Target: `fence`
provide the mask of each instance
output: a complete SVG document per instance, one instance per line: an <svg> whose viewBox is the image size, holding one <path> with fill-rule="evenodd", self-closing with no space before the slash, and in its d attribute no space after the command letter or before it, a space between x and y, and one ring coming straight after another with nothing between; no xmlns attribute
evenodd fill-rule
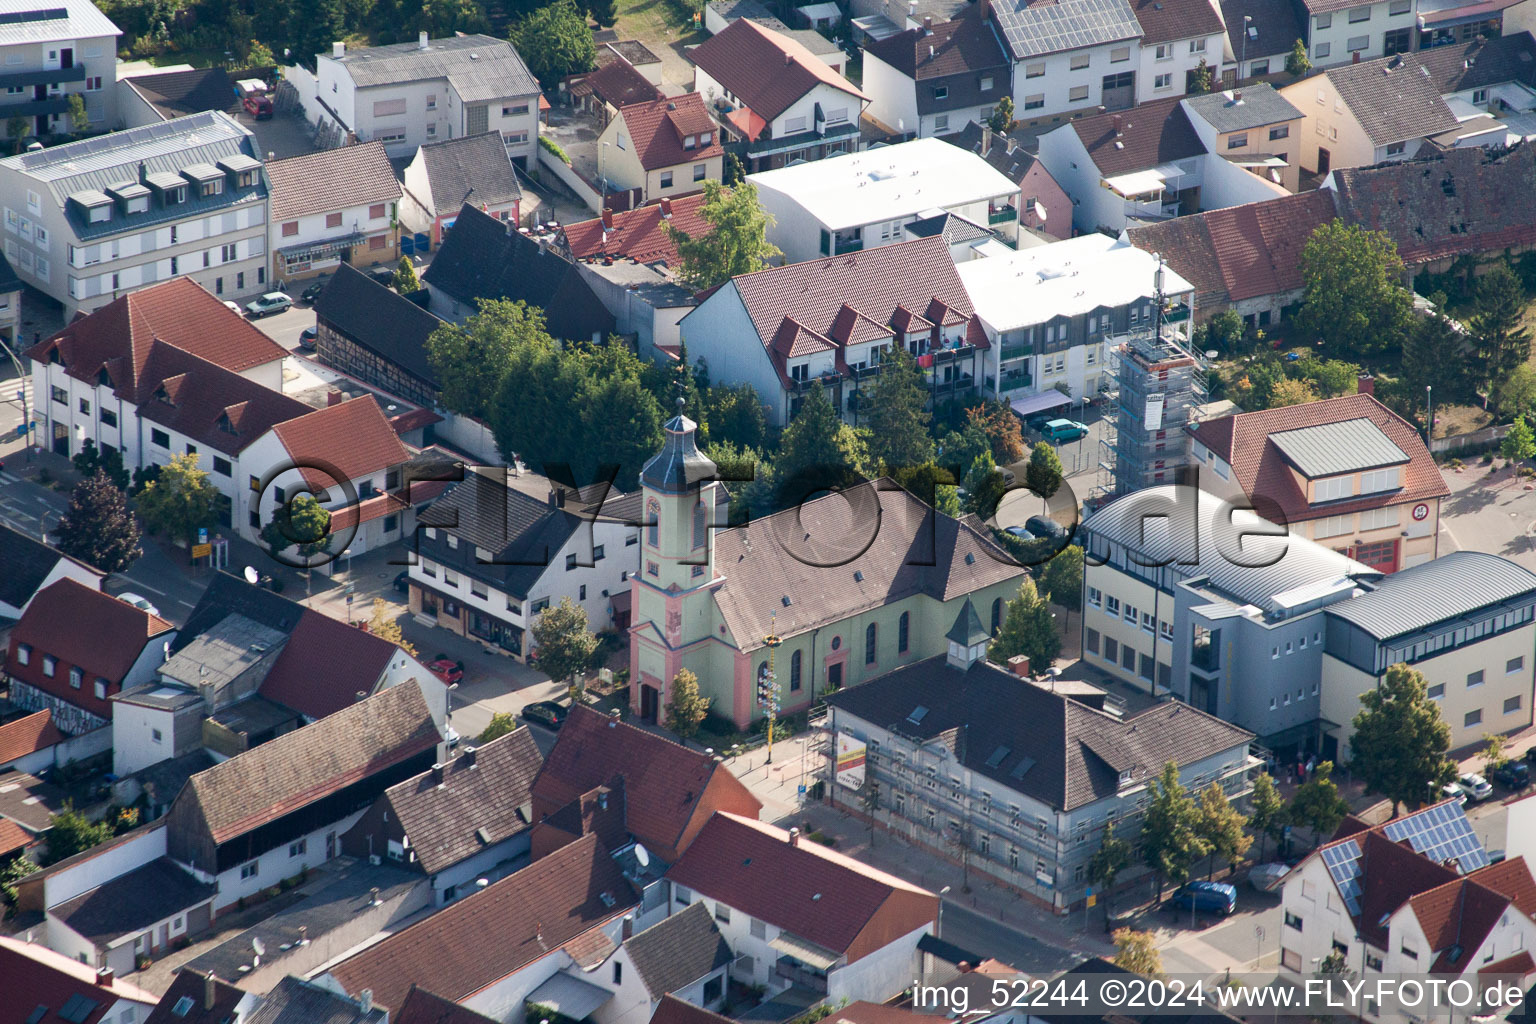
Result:
<svg viewBox="0 0 1536 1024"><path fill-rule="evenodd" d="M1491 426L1470 433L1432 440L1430 447L1434 454L1451 453L1494 443L1503 439L1512 427L1511 423Z"/></svg>

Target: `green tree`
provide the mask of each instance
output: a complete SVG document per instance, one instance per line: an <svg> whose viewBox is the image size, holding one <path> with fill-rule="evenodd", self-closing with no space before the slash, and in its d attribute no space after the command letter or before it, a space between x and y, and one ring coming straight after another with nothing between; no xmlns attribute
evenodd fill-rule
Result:
<svg viewBox="0 0 1536 1024"><path fill-rule="evenodd" d="M963 478L979 456L983 454L992 455L992 446L984 429L972 420L960 431L950 431L943 437L935 458L957 478Z"/></svg>
<svg viewBox="0 0 1536 1024"><path fill-rule="evenodd" d="M1041 572L1040 588L1056 604L1070 610L1077 609L1081 603L1084 568L1084 553L1082 547L1074 544L1064 548L1047 562Z"/></svg>
<svg viewBox="0 0 1536 1024"><path fill-rule="evenodd" d="M1518 367L1528 362L1531 350L1531 337L1523 322L1525 298L1520 282L1506 260L1501 259L1476 281L1476 309L1468 321L1482 372L1482 380L1492 390Z"/></svg>
<svg viewBox="0 0 1536 1024"><path fill-rule="evenodd" d="M401 295L411 295L419 291L421 286L412 261L409 256L402 256L391 281L391 286Z"/></svg>
<svg viewBox="0 0 1536 1024"><path fill-rule="evenodd" d="M594 374L587 377L582 403L579 407L583 417L586 457L577 461L587 479L597 466L618 465L617 485L624 490L633 490L637 485L640 468L660 449L663 442L663 413L654 395L647 390L635 374Z"/></svg>
<svg viewBox="0 0 1536 1024"><path fill-rule="evenodd" d="M982 519L988 519L994 515L998 505L1006 492L1006 483L1002 474L997 468L989 451L984 451L975 458L964 478L964 487L968 493L964 504L967 511L974 513Z"/></svg>
<svg viewBox="0 0 1536 1024"><path fill-rule="evenodd" d="M1470 358L1468 340L1447 317L1437 313L1430 316L1416 318L1403 340L1401 369L1404 382L1420 393L1426 385L1432 387L1436 402L1456 402L1470 397L1472 383L1470 369L1474 360ZM1532 400L1536 402L1536 380L1532 380Z"/></svg>
<svg viewBox="0 0 1536 1024"><path fill-rule="evenodd" d="M1064 480L1064 470L1056 449L1049 442L1042 441L1035 444L1031 452L1025 475L1025 483L1032 492L1047 500L1055 494Z"/></svg>
<svg viewBox="0 0 1536 1024"><path fill-rule="evenodd" d="M778 478L778 500L783 508L795 504L821 490L850 486L864 479L868 456L864 442L852 428L838 418L826 396L821 384L817 381L803 397L801 407L781 436L778 452L772 463Z"/></svg>
<svg viewBox="0 0 1536 1024"><path fill-rule="evenodd" d="M510 733L518 728L515 716L509 712L495 712L485 728L478 737L476 743L483 745Z"/></svg>
<svg viewBox="0 0 1536 1024"><path fill-rule="evenodd" d="M330 525L331 515L312 495L301 493L274 508L272 519L263 527L260 537L274 555L296 546L300 557L309 558L326 550L331 540Z"/></svg>
<svg viewBox="0 0 1536 1024"><path fill-rule="evenodd" d="M1307 779L1292 796L1286 815L1290 823L1311 828L1318 843L1326 840L1350 811L1337 785L1330 777L1335 765L1330 761L1323 761L1316 766Z"/></svg>
<svg viewBox="0 0 1536 1024"><path fill-rule="evenodd" d="M208 479L208 473L198 468L198 455L190 453L173 457L170 462L162 465L156 478L147 484L137 497L137 509L139 516L151 533L165 536L190 544L195 542L199 530L217 525L217 504L219 492Z"/></svg>
<svg viewBox="0 0 1536 1024"><path fill-rule="evenodd" d="M613 26L617 17L615 0L582 0L582 5L587 15L600 26L606 28Z"/></svg>
<svg viewBox="0 0 1536 1024"><path fill-rule="evenodd" d="M1252 838L1246 830L1249 819L1231 805L1220 783L1213 783L1201 793L1199 804L1198 829L1200 836L1208 851L1208 879L1214 874L1216 859L1225 859L1233 869L1252 844Z"/></svg>
<svg viewBox="0 0 1536 1024"><path fill-rule="evenodd" d="M1288 73L1297 78L1305 76L1312 68L1305 42L1299 38L1296 39L1290 52L1286 57L1285 66Z"/></svg>
<svg viewBox="0 0 1536 1024"><path fill-rule="evenodd" d="M346 36L341 0L310 0L302 7L302 14L297 8L288 23L289 32L294 58L309 71L315 72L317 54L330 53L333 42L343 40Z"/></svg>
<svg viewBox="0 0 1536 1024"><path fill-rule="evenodd" d="M934 490L933 508L939 512L952 518L959 518L963 513L956 485L938 484Z"/></svg>
<svg viewBox="0 0 1536 1024"><path fill-rule="evenodd" d="M18 154L23 150L26 136L32 131L32 119L19 115L8 118L6 122L7 132L7 137L12 141L14 152Z"/></svg>
<svg viewBox="0 0 1536 1024"><path fill-rule="evenodd" d="M1536 435L1527 424L1524 416L1517 416L1500 444L1500 453L1507 459L1513 462L1523 462L1536 456Z"/></svg>
<svg viewBox="0 0 1536 1024"><path fill-rule="evenodd" d="M1316 228L1302 250L1300 261L1304 297L1297 324L1304 331L1324 339L1335 353L1363 356L1399 346L1410 323L1412 296L1401 284L1403 266L1393 242L1387 234L1332 220Z"/></svg>
<svg viewBox="0 0 1536 1024"><path fill-rule="evenodd" d="M276 67L278 63L277 59L272 50L266 44L256 40L250 40L248 46L245 57L241 61L240 70L259 69L267 69Z"/></svg>
<svg viewBox="0 0 1536 1024"><path fill-rule="evenodd" d="M448 408L463 415L490 420L493 405L502 383L513 367L515 355L523 350L546 351L554 345L546 330L543 310L522 303L503 300L482 300L478 311L461 324L445 323L433 331L426 343L428 361L441 384L442 402Z"/></svg>
<svg viewBox="0 0 1536 1024"><path fill-rule="evenodd" d="M94 441L86 438L80 451L71 460L76 471L83 477L92 477L99 471L104 472L111 483L119 489L127 488L130 481L130 475L124 464L121 450L115 447L98 449Z"/></svg>
<svg viewBox="0 0 1536 1024"><path fill-rule="evenodd" d="M1427 684L1422 674L1402 663L1389 667L1381 683L1360 696L1362 708L1353 719L1354 734L1351 740L1351 771L1366 784L1366 791L1392 800L1394 817L1402 803L1415 807L1456 777L1455 764L1446 757L1450 740L1450 726L1440 718L1439 706L1427 696Z"/></svg>
<svg viewBox="0 0 1536 1024"><path fill-rule="evenodd" d="M1109 915L1109 899L1119 875L1132 864L1135 852L1131 842L1118 836L1113 822L1109 822L1106 826L1098 848L1090 859L1087 869L1089 881L1096 889L1105 907L1106 923Z"/></svg>
<svg viewBox="0 0 1536 1024"><path fill-rule="evenodd" d="M117 573L126 571L141 555L139 526L128 510L125 494L109 480L105 472L98 468L93 476L81 481L72 491L67 512L54 528L53 534L59 550L104 572Z"/></svg>
<svg viewBox="0 0 1536 1024"><path fill-rule="evenodd" d="M664 726L684 740L696 736L707 715L711 700L700 693L697 676L689 669L682 669L674 677L671 684L669 700L666 708Z"/></svg>
<svg viewBox="0 0 1536 1024"><path fill-rule="evenodd" d="M1207 343L1214 348L1226 348L1241 340L1244 332L1244 325L1240 316L1234 311L1227 309L1214 314L1205 326Z"/></svg>
<svg viewBox="0 0 1536 1024"><path fill-rule="evenodd" d="M82 134L89 129L90 122L83 96L78 93L70 93L68 100L68 114L72 131L76 134Z"/></svg>
<svg viewBox="0 0 1536 1024"><path fill-rule="evenodd" d="M705 398L712 442L722 440L741 448L762 449L767 439L768 430L764 402L750 384L734 385L716 385L709 388Z"/></svg>
<svg viewBox="0 0 1536 1024"><path fill-rule="evenodd" d="M973 426L979 429L987 438L995 463L1006 466L1020 461L1024 456L1025 449L1019 419L1006 402L983 402L966 410L967 431Z"/></svg>
<svg viewBox="0 0 1536 1024"><path fill-rule="evenodd" d="M1260 840L1259 860L1264 860L1267 839L1279 840L1287 821L1286 804L1268 772L1262 772L1256 777L1249 801L1249 827Z"/></svg>
<svg viewBox="0 0 1536 1024"><path fill-rule="evenodd" d="M1212 70L1203 56L1195 69L1188 73L1187 91L1191 94L1201 94L1208 93L1212 90L1214 78Z"/></svg>
<svg viewBox="0 0 1536 1024"><path fill-rule="evenodd" d="M882 371L876 379L869 398L870 457L881 464L886 474L902 468L917 467L929 462L934 457L934 444L929 432L930 414L925 407L928 398L922 371L917 367L915 359L898 346L884 362Z"/></svg>
<svg viewBox="0 0 1536 1024"><path fill-rule="evenodd" d="M1483 759L1485 774L1491 774L1509 763L1511 759L1506 752L1507 744L1507 738L1501 734L1490 733L1483 736L1483 745L1477 755Z"/></svg>
<svg viewBox="0 0 1536 1024"><path fill-rule="evenodd" d="M591 70L595 65L595 43L584 12L571 0L556 0L548 5L538 8L514 25L511 31L511 41L543 88L551 91L565 76Z"/></svg>
<svg viewBox="0 0 1536 1024"><path fill-rule="evenodd" d="M382 598L375 598L372 603L368 629L371 634L394 644L413 657L417 655L416 647L405 639L397 617L396 606Z"/></svg>
<svg viewBox="0 0 1536 1024"><path fill-rule="evenodd" d="M1310 380L1302 379L1284 378L1275 382L1269 393L1268 408L1277 408L1305 404L1319 399L1318 394Z"/></svg>
<svg viewBox="0 0 1536 1024"><path fill-rule="evenodd" d="M1362 368L1358 364L1338 359L1321 360L1307 356L1293 364L1295 368L1295 377L1310 380L1316 387L1321 397L1327 398L1355 393Z"/></svg>
<svg viewBox="0 0 1536 1024"><path fill-rule="evenodd" d="M0 863L0 901L4 906L4 912L0 912L1 920L15 907L17 896L17 884L20 880L38 869L39 865L30 859L25 853Z"/></svg>
<svg viewBox="0 0 1536 1024"><path fill-rule="evenodd" d="M1121 928L1113 933L1112 938L1116 947L1116 952L1111 962L1121 969L1148 977L1159 977L1162 973L1162 963L1155 936L1152 932Z"/></svg>
<svg viewBox="0 0 1536 1024"><path fill-rule="evenodd" d="M767 230L773 219L760 206L755 184L744 179L730 189L711 179L703 183L704 197L698 215L712 227L696 239L668 222L666 229L677 248L680 257L679 276L692 287L701 290L715 286L735 276L760 270L783 253L767 240Z"/></svg>
<svg viewBox="0 0 1536 1024"><path fill-rule="evenodd" d="M588 630L588 618L585 609L573 603L567 595L558 605L545 609L534 622L531 630L539 667L554 680L567 682L571 698L575 701L584 685L580 677L590 662L597 643L595 636Z"/></svg>
<svg viewBox="0 0 1536 1024"><path fill-rule="evenodd" d="M1005 135L1012 131L1016 123L1014 118L1015 106L1010 96L1005 95L998 102L993 109L988 121L988 125L996 134Z"/></svg>
<svg viewBox="0 0 1536 1024"><path fill-rule="evenodd" d="M1164 767L1160 776L1150 782L1151 797L1144 816L1141 837L1141 851L1145 863L1153 871L1158 887L1157 895L1160 902L1165 880L1180 884L1188 881L1192 865L1208 853L1209 848L1200 831L1201 818L1200 809L1180 781L1178 765L1170 760Z"/></svg>
<svg viewBox="0 0 1536 1024"><path fill-rule="evenodd" d="M1037 673L1049 668L1059 653L1061 644L1046 598L1040 595L1033 579L1026 575L1023 579L1017 596L1008 602L1005 615L995 638L989 646L987 656L994 664L1005 665L1012 656L1024 655L1029 658L1031 671Z"/></svg>
<svg viewBox="0 0 1536 1024"><path fill-rule="evenodd" d="M53 817L45 837L47 849L40 863L45 867L99 845L112 837L112 827L105 823L91 821L71 807L67 806Z"/></svg>
<svg viewBox="0 0 1536 1024"><path fill-rule="evenodd" d="M1511 371L1496 387L1499 415L1512 418L1519 416L1525 417L1527 422L1536 417L1536 367L1528 363L1522 363Z"/></svg>
<svg viewBox="0 0 1536 1024"><path fill-rule="evenodd" d="M520 345L510 353L509 368L501 384L489 419L498 448L508 462L514 453L526 454L532 466L540 459L545 466L555 463L577 464L586 457L581 405L587 386L583 361L549 345Z"/></svg>

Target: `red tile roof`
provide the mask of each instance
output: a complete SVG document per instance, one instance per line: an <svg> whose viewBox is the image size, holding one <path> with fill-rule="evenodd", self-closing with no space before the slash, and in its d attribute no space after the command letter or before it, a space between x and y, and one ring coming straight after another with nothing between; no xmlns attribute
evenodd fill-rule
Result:
<svg viewBox="0 0 1536 1024"><path fill-rule="evenodd" d="M686 843L691 829L698 829L713 810L720 809L756 815L762 804L726 769L704 753L681 746L661 736L612 719L587 707L573 707L532 788L535 820L559 810L598 787L623 782L629 832L665 860L674 857Z"/></svg>
<svg viewBox="0 0 1536 1024"><path fill-rule="evenodd" d="M51 710L43 710L16 720L0 727L0 766L28 755L52 747L64 738L53 722Z"/></svg>
<svg viewBox="0 0 1536 1024"><path fill-rule="evenodd" d="M140 378L139 394L129 399L136 402L139 417L187 436L223 454L238 454L277 424L312 412L308 405L171 344L155 342Z"/></svg>
<svg viewBox="0 0 1536 1024"><path fill-rule="evenodd" d="M963 8L959 16L947 22L935 23L927 34L920 28L914 28L865 45L865 50L909 78L923 80L977 72L993 68L1006 68L1010 62L1000 40L975 6Z"/></svg>
<svg viewBox="0 0 1536 1024"><path fill-rule="evenodd" d="M1151 101L1117 113L1105 113L1072 121L1071 128L1076 132L1098 170L1105 177L1153 168L1161 164L1205 154L1206 150L1180 104L1180 97Z"/></svg>
<svg viewBox="0 0 1536 1024"><path fill-rule="evenodd" d="M711 160L723 154L719 128L708 113L702 96L697 93L688 94L625 106L619 111L633 143L636 156L647 171L658 171L665 168ZM711 140L708 146L698 145L698 137L707 132ZM685 149L685 138L695 138L695 148Z"/></svg>
<svg viewBox="0 0 1536 1024"><path fill-rule="evenodd" d="M1526 915L1536 920L1536 882L1524 857L1516 857L1480 869L1472 873L1470 877L1493 890L1506 896Z"/></svg>
<svg viewBox="0 0 1536 1024"><path fill-rule="evenodd" d="M384 471L407 461L409 453L372 397L363 396L286 420L274 426L274 432L300 470L307 484L321 490L335 487L342 482Z"/></svg>
<svg viewBox="0 0 1536 1024"><path fill-rule="evenodd" d="M1459 877L1453 868L1440 864L1386 838L1378 828L1365 834L1360 841L1362 849L1360 914L1356 926L1366 940L1384 948L1388 938L1387 919L1414 896L1455 880Z"/></svg>
<svg viewBox="0 0 1536 1024"><path fill-rule="evenodd" d="M492 1018L486 1017L456 1003L438 996L424 988L412 984L400 1006L391 1016L392 1024L497 1024Z"/></svg>
<svg viewBox="0 0 1536 1024"><path fill-rule="evenodd" d="M319 612L305 608L278 658L258 688L261 696L316 720L356 704L358 691L372 695L381 682L391 659L402 654L395 644Z"/></svg>
<svg viewBox="0 0 1536 1024"><path fill-rule="evenodd" d="M183 276L124 296L72 323L27 351L29 356L47 363L56 349L70 375L93 384L104 366L119 394L137 400L140 376L155 340L166 342L236 373L285 357L286 351L194 281Z"/></svg>
<svg viewBox="0 0 1536 1024"><path fill-rule="evenodd" d="M1297 405L1224 417L1200 423L1193 432L1195 438L1231 465L1237 482L1248 496L1261 495L1277 503L1286 520L1293 522L1446 496L1450 492L1417 430L1370 395L1356 394ZM1267 439L1273 433L1367 417L1410 458L1399 490L1342 501L1315 508L1309 505L1281 451Z"/></svg>
<svg viewBox="0 0 1536 1024"><path fill-rule="evenodd" d="M372 988L376 1004L392 1008L401 1007L412 985L424 983L453 1000L462 1000L628 912L639 899L612 857L593 836L586 836L366 949L332 968L330 973L350 993Z"/></svg>
<svg viewBox="0 0 1536 1024"><path fill-rule="evenodd" d="M119 690L123 680L151 639L173 629L172 623L67 578L56 581L38 593L11 633L6 669L10 675L100 717L112 718L111 700L96 697L93 684L98 677L107 679L106 697ZM78 690L70 685L70 668L81 668L83 682ZM31 645L28 664L22 666L16 655L21 643ZM44 674L44 654L58 659L53 676Z"/></svg>
<svg viewBox="0 0 1536 1024"><path fill-rule="evenodd" d="M396 494L381 494L337 510L331 516L329 524L329 532L333 535L344 532L357 526L410 508L410 503L403 497Z"/></svg>
<svg viewBox="0 0 1536 1024"><path fill-rule="evenodd" d="M593 72L579 77L572 85L570 90L573 95L594 94L606 103L618 108L634 103L642 103L662 98L664 94L626 61L616 58Z"/></svg>
<svg viewBox="0 0 1536 1024"><path fill-rule="evenodd" d="M1517 975L1523 977L1536 971L1536 962L1528 951L1522 951L1516 954L1482 968L1477 972L1481 975Z"/></svg>
<svg viewBox="0 0 1536 1024"><path fill-rule="evenodd" d="M1481 945L1511 903L1506 897L1470 879L1459 879L1431 890L1414 895L1408 902L1426 938L1429 949L1437 954L1430 968L1435 973L1461 973L1468 960Z"/></svg>
<svg viewBox="0 0 1536 1024"><path fill-rule="evenodd" d="M93 1001L95 1005L87 1015L78 1019L75 1024L99 1024L120 998L137 1002L142 1013L157 1002L157 996L114 977L107 985L97 985L95 969L47 948L8 937L0 937L0 978L4 978L3 1018L7 1024L18 1024L38 1006L47 1006L51 1012L44 1020L46 1024L62 1020L56 1013L75 995Z"/></svg>
<svg viewBox="0 0 1536 1024"><path fill-rule="evenodd" d="M1222 19L1211 0L1133 0L1132 6L1135 16L1143 31L1142 45L1224 34Z"/></svg>
<svg viewBox="0 0 1536 1024"><path fill-rule="evenodd" d="M8 818L0 817L0 856L8 855L24 849L36 841L32 833L16 822Z"/></svg>
<svg viewBox="0 0 1536 1024"><path fill-rule="evenodd" d="M566 226L564 230L566 242L574 258L581 260L604 256L632 258L643 264L661 260L674 269L680 262L677 248L666 228L668 224L691 237L698 237L712 230L712 225L699 214L705 197L700 194L666 201L671 213L669 219L660 203L646 205L630 211L613 214L613 226L605 231L601 217Z"/></svg>
<svg viewBox="0 0 1536 1024"><path fill-rule="evenodd" d="M770 122L818 85L828 85L867 102L867 96L799 42L762 26L747 18L740 18L691 51L690 57L695 64L732 93L759 118Z"/></svg>
<svg viewBox="0 0 1536 1024"><path fill-rule="evenodd" d="M794 846L787 831L766 823L724 813L714 815L667 874L670 880L835 953L845 954L851 962L936 920L939 900L935 894L801 837Z"/></svg>
<svg viewBox="0 0 1536 1024"><path fill-rule="evenodd" d="M667 994L659 1001L648 1024L732 1024L731 1019Z"/></svg>

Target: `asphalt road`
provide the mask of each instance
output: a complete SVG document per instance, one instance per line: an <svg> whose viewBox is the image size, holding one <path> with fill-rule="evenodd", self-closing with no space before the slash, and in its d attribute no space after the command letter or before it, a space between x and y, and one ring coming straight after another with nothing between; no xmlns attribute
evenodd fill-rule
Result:
<svg viewBox="0 0 1536 1024"><path fill-rule="evenodd" d="M1028 934L947 897L943 901L939 936L946 941L982 956L990 956L1029 974L1050 975L1073 966L1082 959L1081 954ZM1095 914L1087 923L1087 927L1102 929L1102 915ZM1081 923L1081 913L1073 916Z"/></svg>
<svg viewBox="0 0 1536 1024"><path fill-rule="evenodd" d="M305 328L314 326L316 322L315 314L311 306L299 304L295 294L295 305L285 312L251 321L257 328L287 350L294 351L298 349L299 335Z"/></svg>

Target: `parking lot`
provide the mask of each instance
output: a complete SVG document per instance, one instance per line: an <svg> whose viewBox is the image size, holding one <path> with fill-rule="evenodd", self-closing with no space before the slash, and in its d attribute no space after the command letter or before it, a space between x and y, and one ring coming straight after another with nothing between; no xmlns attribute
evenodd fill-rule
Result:
<svg viewBox="0 0 1536 1024"><path fill-rule="evenodd" d="M1536 572L1536 489L1507 467L1491 473L1488 466L1473 461L1459 471L1450 469L1443 470L1443 476L1452 493L1441 504L1440 541L1437 556L1459 549L1474 549L1502 555Z"/></svg>

